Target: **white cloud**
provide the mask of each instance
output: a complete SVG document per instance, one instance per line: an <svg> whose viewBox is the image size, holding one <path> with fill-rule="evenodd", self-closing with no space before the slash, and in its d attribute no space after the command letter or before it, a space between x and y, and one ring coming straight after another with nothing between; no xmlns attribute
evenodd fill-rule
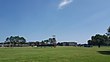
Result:
<svg viewBox="0 0 110 62"><path fill-rule="evenodd" d="M73 2L73 0L62 0L62 1L59 5L59 9L61 9L67 5Z"/></svg>

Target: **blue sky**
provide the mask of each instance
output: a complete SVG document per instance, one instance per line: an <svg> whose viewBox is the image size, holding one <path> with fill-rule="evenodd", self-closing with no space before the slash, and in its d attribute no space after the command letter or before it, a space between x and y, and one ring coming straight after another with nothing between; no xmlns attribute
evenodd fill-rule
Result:
<svg viewBox="0 0 110 62"><path fill-rule="evenodd" d="M78 43L86 43L87 40L90 39L91 36L97 34L102 34L106 33L106 29L110 26L110 0L0 0L0 42L5 41L6 37L12 36L16 36L16 35L25 37L27 40L28 41L35 41L39 40L40 41L46 39L47 39L53 35L53 34L56 35L57 40L60 41L78 41Z"/></svg>

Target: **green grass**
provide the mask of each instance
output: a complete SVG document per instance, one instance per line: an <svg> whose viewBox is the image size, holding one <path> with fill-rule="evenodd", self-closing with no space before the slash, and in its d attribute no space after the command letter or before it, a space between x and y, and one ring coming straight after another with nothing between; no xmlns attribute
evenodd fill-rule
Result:
<svg viewBox="0 0 110 62"><path fill-rule="evenodd" d="M95 47L91 48L77 47L65 47L49 48L45 48L29 47L23 47L19 48L20 47L16 48L0 48L0 62L109 62L110 60L110 55L109 55L110 53L101 54L98 52L96 51L110 51L110 47L103 47L99 48Z"/></svg>

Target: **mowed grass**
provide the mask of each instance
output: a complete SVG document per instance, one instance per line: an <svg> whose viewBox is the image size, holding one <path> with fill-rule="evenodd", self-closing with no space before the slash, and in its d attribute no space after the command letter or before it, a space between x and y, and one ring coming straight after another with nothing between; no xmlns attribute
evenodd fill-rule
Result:
<svg viewBox="0 0 110 62"><path fill-rule="evenodd" d="M74 47L70 46L72 47L63 47L51 48L47 47L49 48L45 48L29 47L23 47L19 48L21 47L13 48L0 48L0 62L110 62L110 55L109 50L110 52L110 47L103 47L99 48L95 47L91 48L79 47ZM103 54L99 53L98 51L108 51L107 55L106 52Z"/></svg>

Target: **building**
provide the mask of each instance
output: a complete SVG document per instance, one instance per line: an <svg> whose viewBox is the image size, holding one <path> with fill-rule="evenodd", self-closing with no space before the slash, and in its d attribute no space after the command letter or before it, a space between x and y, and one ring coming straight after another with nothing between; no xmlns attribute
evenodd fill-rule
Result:
<svg viewBox="0 0 110 62"><path fill-rule="evenodd" d="M57 45L62 46L76 46L77 44L77 42L58 42Z"/></svg>

